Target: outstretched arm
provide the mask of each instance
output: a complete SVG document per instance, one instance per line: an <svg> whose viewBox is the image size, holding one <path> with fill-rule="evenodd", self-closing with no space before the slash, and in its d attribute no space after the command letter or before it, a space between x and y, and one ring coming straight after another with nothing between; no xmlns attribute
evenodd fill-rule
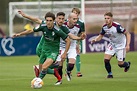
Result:
<svg viewBox="0 0 137 91"><path fill-rule="evenodd" d="M33 30L28 30L15 34L12 36L13 38L16 37L29 34L33 32Z"/></svg>
<svg viewBox="0 0 137 91"><path fill-rule="evenodd" d="M95 39L91 40L91 43L93 43L97 41L100 41L103 37L103 35L99 34Z"/></svg>
<svg viewBox="0 0 137 91"><path fill-rule="evenodd" d="M70 33L68 34L71 39L76 40L83 40L84 39L83 36L81 36L79 37L73 34Z"/></svg>
<svg viewBox="0 0 137 91"><path fill-rule="evenodd" d="M23 11L19 10L18 13L22 15L24 17L30 20L39 24L43 23L42 22L42 20L38 18L30 16L24 13Z"/></svg>

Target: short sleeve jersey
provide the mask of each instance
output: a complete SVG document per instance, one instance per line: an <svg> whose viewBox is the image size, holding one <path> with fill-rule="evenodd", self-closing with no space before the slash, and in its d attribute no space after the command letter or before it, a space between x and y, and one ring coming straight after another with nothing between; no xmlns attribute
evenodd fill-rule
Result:
<svg viewBox="0 0 137 91"><path fill-rule="evenodd" d="M54 26L52 29L48 29L46 24L39 24L41 25L33 29L35 33L36 32L41 31L43 32L43 36L45 41L43 45L43 48L42 48L44 52L49 52L47 53L52 52L58 52L59 50L60 39L61 37L64 41L66 39L68 35L66 34L59 28L55 25Z"/></svg>
<svg viewBox="0 0 137 91"><path fill-rule="evenodd" d="M64 24L66 28L67 27L69 29L70 33L76 35L76 36L82 32L80 26L78 24L74 25L74 27L73 28L69 28L67 24L67 20ZM70 49L72 48L76 48L76 40L71 40ZM65 48L66 43L63 41L61 41L60 45L60 49Z"/></svg>
<svg viewBox="0 0 137 91"><path fill-rule="evenodd" d="M105 35L105 34L109 37L110 41L111 44L112 42L112 46L113 45L117 48L124 48L126 44L126 38L124 32L127 30L123 28L119 23L115 22L113 22L111 27L109 29L106 24L102 27L102 29L100 33L101 35Z"/></svg>

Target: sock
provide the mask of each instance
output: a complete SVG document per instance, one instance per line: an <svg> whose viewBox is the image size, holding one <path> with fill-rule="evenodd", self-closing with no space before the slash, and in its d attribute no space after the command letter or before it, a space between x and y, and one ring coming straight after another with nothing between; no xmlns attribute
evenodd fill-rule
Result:
<svg viewBox="0 0 137 91"><path fill-rule="evenodd" d="M110 60L106 59L104 59L105 66L106 70L110 76L111 75L112 75L111 69Z"/></svg>
<svg viewBox="0 0 137 91"><path fill-rule="evenodd" d="M58 72L57 68L54 68L54 76L59 80L57 81L61 81L62 78L61 77Z"/></svg>
<svg viewBox="0 0 137 91"><path fill-rule="evenodd" d="M80 59L80 55L77 55L76 60L76 67L77 73L80 72L80 68L81 64Z"/></svg>
<svg viewBox="0 0 137 91"><path fill-rule="evenodd" d="M67 68L67 72L71 72L73 70L74 66L74 64L68 63Z"/></svg>
<svg viewBox="0 0 137 91"><path fill-rule="evenodd" d="M47 74L54 74L54 70L50 68L47 69Z"/></svg>
<svg viewBox="0 0 137 91"><path fill-rule="evenodd" d="M43 79L47 73L47 70L42 70L39 75L39 78Z"/></svg>
<svg viewBox="0 0 137 91"><path fill-rule="evenodd" d="M63 66L59 66L58 69L59 74L61 77L62 78L63 73L62 68L63 70Z"/></svg>
<svg viewBox="0 0 137 91"><path fill-rule="evenodd" d="M67 67L69 60L70 59L66 58L66 67Z"/></svg>
<svg viewBox="0 0 137 91"><path fill-rule="evenodd" d="M125 62L121 65L117 65L122 68L122 67L126 68L125 67L129 66L128 62Z"/></svg>

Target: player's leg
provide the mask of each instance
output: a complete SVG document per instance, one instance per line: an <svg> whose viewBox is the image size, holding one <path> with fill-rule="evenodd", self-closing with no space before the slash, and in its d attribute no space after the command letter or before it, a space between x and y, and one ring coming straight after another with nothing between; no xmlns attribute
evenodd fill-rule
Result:
<svg viewBox="0 0 137 91"><path fill-rule="evenodd" d="M69 61L67 67L66 71L67 75L66 73L67 77L67 80L70 81L71 79L71 72L73 69L75 64L77 53L76 54L76 49L69 49L68 54Z"/></svg>
<svg viewBox="0 0 137 91"><path fill-rule="evenodd" d="M42 65L40 61L40 58L42 50L42 45L39 43L36 48L36 53L39 58L39 65L35 65L33 66L34 72L36 77L38 77L40 72L41 72L42 68Z"/></svg>
<svg viewBox="0 0 137 91"><path fill-rule="evenodd" d="M78 54L76 58L76 65L77 77L82 77L82 75L80 71L81 63L80 58L80 54Z"/></svg>
<svg viewBox="0 0 137 91"><path fill-rule="evenodd" d="M39 69L39 65L34 65L33 67L35 76L38 77L39 75L40 70Z"/></svg>
<svg viewBox="0 0 137 91"><path fill-rule="evenodd" d="M125 69L123 70L126 72L129 70L130 66L131 63L129 62L124 61L125 59L126 54L126 50L125 49L121 49L117 51L116 56L117 54L118 66Z"/></svg>
<svg viewBox="0 0 137 91"><path fill-rule="evenodd" d="M62 79L63 73L63 60L61 60L58 68L58 71Z"/></svg>
<svg viewBox="0 0 137 91"><path fill-rule="evenodd" d="M107 78L113 78L113 74L112 73L110 61L114 54L115 54L115 50L111 44L109 44L106 49L104 56L104 62L105 68L107 72L108 73Z"/></svg>
<svg viewBox="0 0 137 91"><path fill-rule="evenodd" d="M53 61L53 59L51 58L47 58L43 64L42 66L42 70L39 75L39 78L43 79L47 73L47 70L50 65L52 65Z"/></svg>
<svg viewBox="0 0 137 91"><path fill-rule="evenodd" d="M104 56L104 60L105 68L107 72L108 73L107 78L113 78L113 75L111 70L111 66L110 62L112 55L105 54Z"/></svg>
<svg viewBox="0 0 137 91"><path fill-rule="evenodd" d="M81 51L82 47L81 49L82 45L82 42L80 40L80 45L77 45L76 51L77 51L76 63L76 67L77 77L82 77L82 75L80 71L81 64L80 55Z"/></svg>
<svg viewBox="0 0 137 91"><path fill-rule="evenodd" d="M62 79L58 72L59 63L61 62L57 61L56 62L52 64L49 68L50 68L47 72L47 74L53 74L57 79L57 83L56 81L55 85L59 85L62 84Z"/></svg>
<svg viewBox="0 0 137 91"><path fill-rule="evenodd" d="M62 71L63 67L63 62L65 61L61 59L61 55L64 53L64 49L61 49L59 54L56 60L60 62L59 63L58 71L62 79L63 71L63 69Z"/></svg>
<svg viewBox="0 0 137 91"><path fill-rule="evenodd" d="M57 79L57 83L56 81L55 85L61 85L62 83L61 78L59 74L57 69L55 68L50 68L50 66L47 70L47 74L51 74L55 76Z"/></svg>

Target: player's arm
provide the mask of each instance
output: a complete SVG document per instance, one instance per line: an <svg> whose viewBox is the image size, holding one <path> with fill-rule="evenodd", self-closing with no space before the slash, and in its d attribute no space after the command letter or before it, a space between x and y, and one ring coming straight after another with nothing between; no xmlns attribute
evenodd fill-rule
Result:
<svg viewBox="0 0 137 91"><path fill-rule="evenodd" d="M66 60L65 59L67 55L67 53L69 49L71 41L67 33L66 33L61 30L58 32L58 34L66 43L66 47L64 52L61 56L62 60Z"/></svg>
<svg viewBox="0 0 137 91"><path fill-rule="evenodd" d="M127 30L125 33L124 31L124 33L126 37L126 41L127 39L126 44L126 51L128 52L130 49L131 35Z"/></svg>
<svg viewBox="0 0 137 91"><path fill-rule="evenodd" d="M17 33L12 36L13 38L16 37L29 34L33 32L33 30L25 30L25 31L18 33Z"/></svg>
<svg viewBox="0 0 137 91"><path fill-rule="evenodd" d="M68 34L71 39L78 40L83 40L85 38L82 36L79 37L74 35L75 34L70 33Z"/></svg>
<svg viewBox="0 0 137 91"><path fill-rule="evenodd" d="M17 12L22 15L24 17L30 20L39 24L43 23L42 22L42 20L38 18L30 16L26 14L20 10Z"/></svg>
<svg viewBox="0 0 137 91"><path fill-rule="evenodd" d="M69 49L70 45L71 42L69 37L68 36L65 40L66 44L66 47L64 52L61 56L62 60L65 60L67 53Z"/></svg>
<svg viewBox="0 0 137 91"><path fill-rule="evenodd" d="M91 43L93 43L97 41L100 41L103 37L102 33L101 35L100 33L95 39L91 40Z"/></svg>

